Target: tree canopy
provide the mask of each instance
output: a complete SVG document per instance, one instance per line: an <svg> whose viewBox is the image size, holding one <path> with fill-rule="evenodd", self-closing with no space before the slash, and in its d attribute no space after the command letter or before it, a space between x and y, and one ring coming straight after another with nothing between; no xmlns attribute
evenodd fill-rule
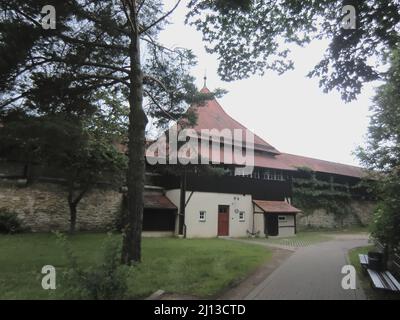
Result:
<svg viewBox="0 0 400 320"><path fill-rule="evenodd" d="M231 81L248 77L255 73L264 74L268 69L282 73L294 67L290 57L290 49L292 45L304 45L315 39L328 39L330 44L322 60L310 71L309 76L319 78L321 87L327 92L337 88L345 101L354 100L361 91L363 84L382 78L381 69L374 64L373 57L379 59L389 52L399 43L400 19L400 1L384 0L359 1L355 0L333 0L311 1L289 0L270 1L260 0L230 1L190 0L189 5L190 11L187 21L203 32L207 50L218 55L220 63L218 72L223 80ZM341 11L346 4L354 6L356 13L356 29L344 29L341 22L345 16Z"/></svg>
<svg viewBox="0 0 400 320"><path fill-rule="evenodd" d="M123 186L126 167L126 157L117 147L116 143L123 129L108 117L107 123L99 114L84 118L68 114L47 114L40 116L32 116L22 113L15 112L9 113L0 129L0 141L2 142L0 150L0 157L13 160L18 160L26 165L26 176L29 182L38 177L32 175L30 168L34 165L45 170L55 170L58 174L58 178L63 178L67 193L66 199L70 212L70 232L74 232L77 220L78 204L91 188L106 186Z"/></svg>
<svg viewBox="0 0 400 320"><path fill-rule="evenodd" d="M372 114L367 137L368 138L366 148L360 149L359 156L365 165L371 169L386 173L400 166L400 50L394 50L389 57L390 67L385 77L386 82L377 89L371 108Z"/></svg>
<svg viewBox="0 0 400 320"><path fill-rule="evenodd" d="M126 13L127 8L123 1L15 1L2 2L1 7L3 14L1 18L0 31L2 35L0 45L0 86L1 90L0 109L20 107L23 102L28 109L39 107L45 111L72 111L82 114L89 108L93 108L94 95L105 88L109 91L124 95L126 100L129 94L129 75L131 68L129 56L130 44L130 24L127 20ZM140 22L140 38L143 42L145 58L142 64L144 96L148 98L146 105L148 116L154 117L161 124L165 124L165 119L178 119L185 109L186 104L198 94L189 71L195 63L195 58L190 50L180 48L168 49L157 42L157 35L166 22L153 25L153 18L162 15L162 1L154 0L144 0L138 14ZM41 9L46 3L54 6L57 14L56 29L44 30L41 26Z"/></svg>
<svg viewBox="0 0 400 320"><path fill-rule="evenodd" d="M372 116L368 131L367 142L366 147L358 149L358 156L365 166L373 170L376 181L375 186L375 191L379 198L378 206L373 225L373 235L386 243L393 245L400 245L400 131L400 51L395 49L389 57L390 67L385 77L386 82L378 88L371 108Z"/></svg>
<svg viewBox="0 0 400 320"><path fill-rule="evenodd" d="M122 261L127 264L140 260L145 164L145 129L149 117L153 117L158 125L162 126L182 116L188 104L203 99L203 95L199 94L189 70L196 62L191 51L183 48L167 48L158 41L158 34L167 25L169 17L181 1L177 1L170 9L160 0L65 1L61 0L48 1L40 0L21 1L13 0L0 3L1 14L0 19L0 90L0 110L5 120L8 114L18 110L32 117L48 115L67 114L70 118L92 116L105 100L98 94L102 92L108 97L125 100L129 106L127 139L129 160L126 180L128 188L128 216L125 232ZM41 8L46 5L53 5L57 15L55 29L43 29L41 23Z"/></svg>

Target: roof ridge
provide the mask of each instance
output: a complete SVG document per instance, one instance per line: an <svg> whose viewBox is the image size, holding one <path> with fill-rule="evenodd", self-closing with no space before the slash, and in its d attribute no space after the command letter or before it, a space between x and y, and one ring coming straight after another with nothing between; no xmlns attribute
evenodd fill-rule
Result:
<svg viewBox="0 0 400 320"><path fill-rule="evenodd" d="M292 156L305 158L309 159L314 160L325 162L335 164L352 167L355 168L360 169L364 169L363 167L359 166L352 165L346 164L340 162L327 160L315 158L307 156L293 154L291 153L281 152L281 155L287 155Z"/></svg>
<svg viewBox="0 0 400 320"><path fill-rule="evenodd" d="M215 97L214 99L223 112L230 118L235 122L250 131L261 140L268 145L279 152L281 152L278 150L265 140L254 132L246 127L246 126L239 122L227 113Z"/></svg>
<svg viewBox="0 0 400 320"><path fill-rule="evenodd" d="M256 138L261 142L264 144L262 144L254 142L254 146L259 145L264 147L263 151L270 152L277 154L278 154L282 153L272 145L265 140L260 136L251 130L249 129L243 124L238 121L234 118L228 113L225 110L216 98L213 95L213 98L209 99L206 100L204 105L200 104L196 104L196 103L191 106L190 106L188 110L193 107L197 110L197 109L202 108L207 106L207 102L211 102L215 103L218 108L227 118L238 126L251 132L254 136ZM208 88L204 88L207 89L208 91Z"/></svg>

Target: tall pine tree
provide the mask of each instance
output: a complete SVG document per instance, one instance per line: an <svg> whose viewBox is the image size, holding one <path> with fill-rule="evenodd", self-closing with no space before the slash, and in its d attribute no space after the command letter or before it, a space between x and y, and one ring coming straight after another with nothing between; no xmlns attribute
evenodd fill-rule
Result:
<svg viewBox="0 0 400 320"><path fill-rule="evenodd" d="M96 95L101 89L125 97L129 105L129 125L128 142L129 162L127 175L128 197L128 218L123 245L122 261L127 264L141 260L141 241L145 163L145 129L149 116L159 119L159 124L165 124L166 120L175 120L182 114L185 106L200 98L189 72L195 61L191 51L184 49L169 49L158 42L157 36L167 22L168 18L180 3L178 0L171 9L165 9L161 0L61 1L25 1L14 0L1 3L0 34L0 79L1 95L0 109L4 114L20 108L32 115L37 115L62 112L78 116L91 113L96 106ZM41 24L43 17L41 13L42 7L49 4L55 6L56 16L56 29L43 29ZM143 99L148 99L144 109Z"/></svg>

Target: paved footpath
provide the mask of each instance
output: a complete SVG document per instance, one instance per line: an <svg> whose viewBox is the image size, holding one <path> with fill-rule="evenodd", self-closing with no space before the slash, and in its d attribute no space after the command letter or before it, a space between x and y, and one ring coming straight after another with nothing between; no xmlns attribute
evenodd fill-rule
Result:
<svg viewBox="0 0 400 320"><path fill-rule="evenodd" d="M339 236L334 240L299 248L276 269L245 297L245 299L256 299L267 300L271 299L282 300L295 300L299 299L314 300L318 299L325 300L335 299L342 300L366 299L364 292L359 286L357 281L357 290L344 290L341 286L341 282L344 275L340 273L343 266L349 264L347 256L348 250L356 247L368 245L367 237L346 235L344 236Z"/></svg>

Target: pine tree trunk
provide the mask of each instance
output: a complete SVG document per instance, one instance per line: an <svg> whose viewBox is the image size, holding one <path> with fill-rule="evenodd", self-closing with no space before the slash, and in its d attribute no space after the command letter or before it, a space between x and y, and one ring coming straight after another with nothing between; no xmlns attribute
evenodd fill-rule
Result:
<svg viewBox="0 0 400 320"><path fill-rule="evenodd" d="M131 85L129 99L130 112L129 119L129 134L128 152L129 162L127 176L127 185L128 189L127 196L127 223L124 229L124 235L122 251L122 263L129 265L133 263L141 261L141 240L144 200L143 201L145 170L145 128L148 121L143 109L143 74L141 69L140 52L140 43L137 25L136 6L136 1L132 1L132 5L130 9L130 16L136 31L131 33L130 54L130 68L131 66L130 81Z"/></svg>

